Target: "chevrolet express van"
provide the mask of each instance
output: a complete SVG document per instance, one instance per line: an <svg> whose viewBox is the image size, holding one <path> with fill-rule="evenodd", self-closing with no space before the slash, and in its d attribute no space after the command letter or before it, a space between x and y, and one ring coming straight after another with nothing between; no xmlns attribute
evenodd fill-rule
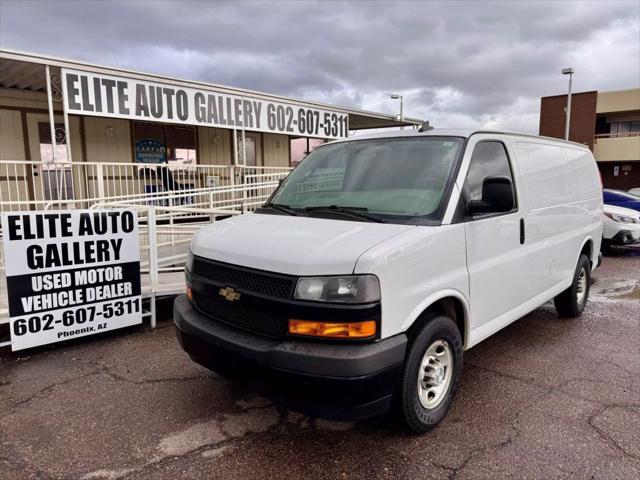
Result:
<svg viewBox="0 0 640 480"><path fill-rule="evenodd" d="M555 139L499 132L443 130L413 131L353 137L316 148L281 184L264 206L254 213L233 217L203 228L192 239L186 267L187 295L176 298L173 317L179 342L194 361L230 377L257 379L283 396L289 407L312 415L336 419L358 419L386 412L394 402L409 428L420 433L433 427L446 415L459 383L463 366L463 352L551 299L560 317L577 317L587 304L592 269L597 266L602 236L602 191L596 164L588 147Z"/></svg>

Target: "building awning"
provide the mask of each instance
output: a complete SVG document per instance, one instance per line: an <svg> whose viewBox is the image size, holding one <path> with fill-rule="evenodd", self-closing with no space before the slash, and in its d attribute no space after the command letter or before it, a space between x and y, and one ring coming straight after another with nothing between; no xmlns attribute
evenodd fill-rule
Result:
<svg viewBox="0 0 640 480"><path fill-rule="evenodd" d="M267 102L277 105L293 105L303 108L334 112L341 116L348 115L349 130L357 130L422 125L421 119L405 118L401 122L396 116L298 99L249 90L201 82L168 77L118 68L101 66L84 62L0 48L0 87L46 92L45 66L49 66L54 80L60 78L62 69L84 72L93 77L97 77L101 75L129 79L140 83L169 85L183 88L189 91L201 91L234 98L249 98ZM314 137L319 135L308 135L296 133L288 133L293 136L303 136ZM180 123L177 119L175 123Z"/></svg>

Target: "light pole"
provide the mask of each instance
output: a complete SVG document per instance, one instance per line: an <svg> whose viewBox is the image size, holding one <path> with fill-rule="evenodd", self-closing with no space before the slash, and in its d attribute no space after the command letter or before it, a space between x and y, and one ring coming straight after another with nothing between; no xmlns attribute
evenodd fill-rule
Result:
<svg viewBox="0 0 640 480"><path fill-rule="evenodd" d="M390 98L395 100L399 99L400 101L400 113L399 118L400 122L404 122L403 111L403 96L399 94L396 94L392 93L391 95L390 93ZM403 129L402 125L400 128Z"/></svg>
<svg viewBox="0 0 640 480"><path fill-rule="evenodd" d="M563 75L569 75L568 93L567 98L566 114L565 133L565 140L569 140L569 133L571 110L571 103L572 77L574 73L574 67L569 67L561 70Z"/></svg>

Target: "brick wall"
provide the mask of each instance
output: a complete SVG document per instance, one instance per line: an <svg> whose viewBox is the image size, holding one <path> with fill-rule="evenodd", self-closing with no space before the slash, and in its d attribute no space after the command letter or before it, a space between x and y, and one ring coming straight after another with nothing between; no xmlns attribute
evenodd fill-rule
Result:
<svg viewBox="0 0 640 480"><path fill-rule="evenodd" d="M588 145L593 151L594 143L594 137L596 118L597 91L585 92L572 94L571 119L570 124L569 139L576 142ZM541 98L540 122L539 131L540 135L558 138L564 138L565 130L565 117L564 108L566 107L567 95L559 95L557 96L545 97Z"/></svg>
<svg viewBox="0 0 640 480"><path fill-rule="evenodd" d="M604 188L627 190L633 188L640 188L640 161L633 162L601 162L597 164L600 172ZM618 176L614 175L615 167L617 167Z"/></svg>

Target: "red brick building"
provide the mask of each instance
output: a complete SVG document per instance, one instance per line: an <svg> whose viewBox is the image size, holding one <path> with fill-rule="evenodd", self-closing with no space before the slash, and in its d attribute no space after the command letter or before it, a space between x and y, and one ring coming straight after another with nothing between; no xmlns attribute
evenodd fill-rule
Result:
<svg viewBox="0 0 640 480"><path fill-rule="evenodd" d="M627 189L640 187L640 88L626 90L602 92L594 91L577 93L572 95L571 115L569 133L569 140L588 145L593 152L599 168L605 188ZM567 95L542 97L541 102L539 134L564 139L565 129L565 109L567 101Z"/></svg>

